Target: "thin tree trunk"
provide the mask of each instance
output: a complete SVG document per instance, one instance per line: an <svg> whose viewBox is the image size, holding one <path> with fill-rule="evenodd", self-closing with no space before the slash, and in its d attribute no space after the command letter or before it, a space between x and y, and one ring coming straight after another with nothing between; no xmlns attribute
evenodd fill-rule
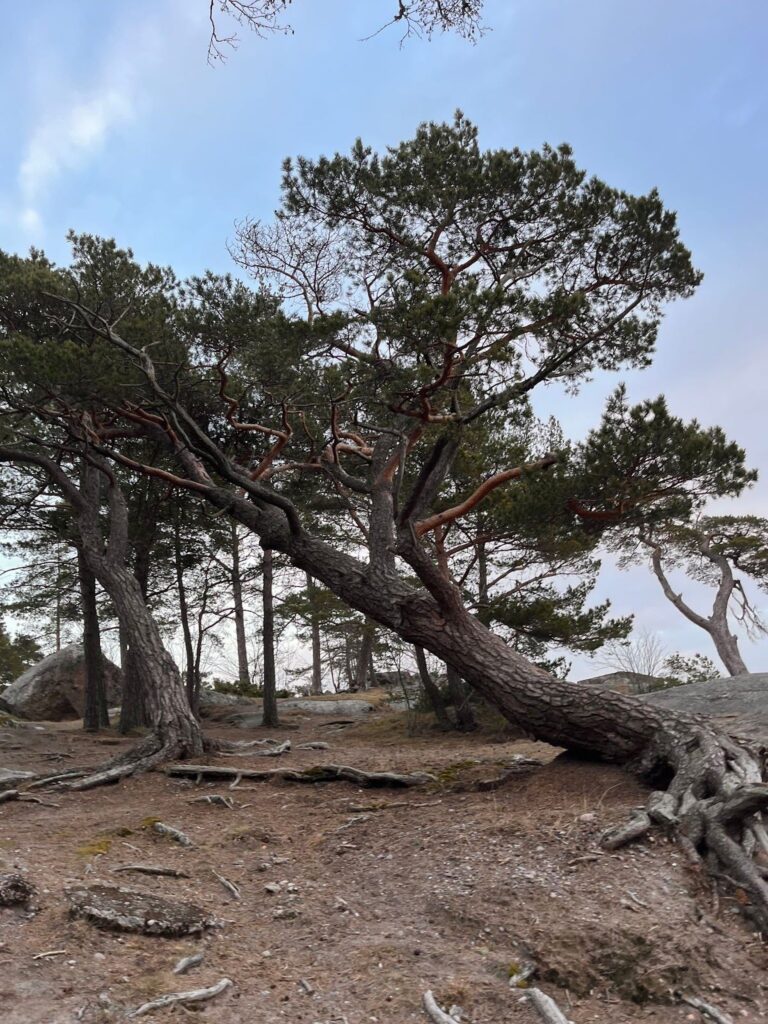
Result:
<svg viewBox="0 0 768 1024"><path fill-rule="evenodd" d="M194 651L189 618L189 610L184 579L183 564L181 544L179 508L178 503L175 507L174 526L174 558L179 604L179 614L184 643L186 667L186 684L187 694L191 709L197 715L199 711L199 695L196 691L194 661Z"/></svg>
<svg viewBox="0 0 768 1024"><path fill-rule="evenodd" d="M346 686L347 690L353 690L355 678L352 668L351 647L351 639L347 633L344 638L344 654L346 678Z"/></svg>
<svg viewBox="0 0 768 1024"><path fill-rule="evenodd" d="M56 600L55 609L55 648L57 654L61 649L61 554L60 549L57 545L56 553L57 565Z"/></svg>
<svg viewBox="0 0 768 1024"><path fill-rule="evenodd" d="M488 582L487 551L485 542L481 541L478 545L478 617L484 624L488 625L488 607L489 599Z"/></svg>
<svg viewBox="0 0 768 1024"><path fill-rule="evenodd" d="M749 671L740 654L737 638L731 633L728 624L728 606L735 584L730 566L724 557L712 551L705 538L701 537L700 548L702 555L710 560L720 573L720 581L713 605L712 616L706 617L693 610L684 600L681 594L675 592L663 568L661 546L648 537L641 535L641 539L651 550L651 564L665 597L690 621L704 630L710 635L719 657L730 675L738 675Z"/></svg>
<svg viewBox="0 0 768 1024"><path fill-rule="evenodd" d="M447 712L446 706L439 688L432 678L427 665L425 653L422 647L415 645L414 650L417 665L423 689L426 696L439 724L445 729L452 729L453 727Z"/></svg>
<svg viewBox="0 0 768 1024"><path fill-rule="evenodd" d="M274 613L273 590L273 558L271 549L265 549L263 555L263 575L262 590L263 612L263 711L262 723L265 727L276 728L279 724L276 691L276 676L274 646Z"/></svg>
<svg viewBox="0 0 768 1024"><path fill-rule="evenodd" d="M451 665L446 662L448 689L456 719L456 728L463 733L477 729L477 723L470 702L470 691L464 684L458 671Z"/></svg>
<svg viewBox="0 0 768 1024"><path fill-rule="evenodd" d="M354 685L357 690L366 690L369 670L369 666L375 641L376 625L372 620L366 618L362 631L359 651L356 664Z"/></svg>
<svg viewBox="0 0 768 1024"><path fill-rule="evenodd" d="M104 727L109 727L109 722L99 624L96 600L96 580L87 563L82 551L78 549L78 570L83 619L83 641L85 673L84 713L83 726L86 731L95 732Z"/></svg>
<svg viewBox="0 0 768 1024"><path fill-rule="evenodd" d="M238 666L238 681L241 688L245 690L250 686L250 676L245 627L241 572L240 567L240 545L236 521L231 521L232 550L232 583Z"/></svg>
<svg viewBox="0 0 768 1024"><path fill-rule="evenodd" d="M320 621L316 601L318 590L311 574L307 572L305 575L310 609L310 618L312 653L312 672L310 692L314 695L322 694L322 665Z"/></svg>

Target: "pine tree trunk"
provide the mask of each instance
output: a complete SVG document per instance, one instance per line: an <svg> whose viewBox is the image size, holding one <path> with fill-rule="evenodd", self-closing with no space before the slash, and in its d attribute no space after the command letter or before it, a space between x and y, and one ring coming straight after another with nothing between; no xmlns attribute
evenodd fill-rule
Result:
<svg viewBox="0 0 768 1024"><path fill-rule="evenodd" d="M356 690L366 690L368 677L369 665L375 640L376 626L372 620L366 619L362 632L360 646L356 663L354 685Z"/></svg>
<svg viewBox="0 0 768 1024"><path fill-rule="evenodd" d="M112 600L128 640L130 658L143 700L144 708L160 748L174 752L172 756L189 756L201 754L203 750L202 736L198 723L191 711L183 682L174 661L165 649L157 626L146 605L137 580L130 570L107 565L105 559L100 558L91 566L97 578Z"/></svg>
<svg viewBox="0 0 768 1024"><path fill-rule="evenodd" d="M85 672L85 684L83 728L92 733L109 726L108 710L96 599L96 580L89 568L82 551L78 549L78 570L83 619L83 641Z"/></svg>
<svg viewBox="0 0 768 1024"><path fill-rule="evenodd" d="M709 632L717 652L730 676L734 676L750 672L740 654L737 638L730 631L726 622L722 623L712 623Z"/></svg>
<svg viewBox="0 0 768 1024"><path fill-rule="evenodd" d="M271 549L265 549L263 553L263 576L262 589L263 611L263 714L262 723L265 727L274 728L279 725L276 691L276 676L274 646L274 613L273 590L273 558Z"/></svg>
<svg viewBox="0 0 768 1024"><path fill-rule="evenodd" d="M457 730L463 732L472 731L478 727L470 702L469 690L464 684L457 670L451 665L446 663L447 678L449 695L454 708Z"/></svg>
<svg viewBox="0 0 768 1024"><path fill-rule="evenodd" d="M125 637L125 659L123 663L123 689L118 729L121 734L126 735L134 730L152 725L149 711L145 698L142 679L134 652L132 641L129 639L130 631L121 626Z"/></svg>
<svg viewBox="0 0 768 1024"><path fill-rule="evenodd" d="M130 630L126 628L127 648L127 662L124 671L123 697L118 728L120 733L127 734L136 728L152 727L152 714L145 688L146 677L141 672L134 643L131 638ZM137 546L133 575L142 600L146 606L149 581L151 540L143 533Z"/></svg>
<svg viewBox="0 0 768 1024"><path fill-rule="evenodd" d="M307 572L305 575L310 608L310 619L312 654L312 672L310 692L314 695L322 694L322 666L320 622L316 604L317 588L311 575Z"/></svg>
<svg viewBox="0 0 768 1024"><path fill-rule="evenodd" d="M432 678L427 665L424 649L416 644L414 648L416 661L423 689L428 701L439 724L445 729L453 728L447 712L446 706L439 688Z"/></svg>
<svg viewBox="0 0 768 1024"><path fill-rule="evenodd" d="M176 504L176 513L174 519L174 558L179 604L179 614L183 637L186 667L186 687L188 700L193 713L197 716L199 712L199 691L196 685L194 662L194 651L189 618L189 611L184 578L179 516L179 506Z"/></svg>
<svg viewBox="0 0 768 1024"><path fill-rule="evenodd" d="M240 566L240 546L236 522L232 521L231 525L232 547L232 584L238 667L238 681L241 688L247 689L250 684L250 677L244 616L244 610L242 590L242 580Z"/></svg>

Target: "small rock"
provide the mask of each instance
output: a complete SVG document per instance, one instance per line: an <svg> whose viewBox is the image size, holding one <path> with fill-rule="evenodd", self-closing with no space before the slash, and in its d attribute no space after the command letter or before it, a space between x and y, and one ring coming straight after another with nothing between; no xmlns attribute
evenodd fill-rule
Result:
<svg viewBox="0 0 768 1024"><path fill-rule="evenodd" d="M577 820L584 823L591 823L597 821L597 815L593 812L587 812L579 815Z"/></svg>
<svg viewBox="0 0 768 1024"><path fill-rule="evenodd" d="M22 876L18 874L5 874L0 876L0 906L9 906L27 904L35 894L35 887Z"/></svg>
<svg viewBox="0 0 768 1024"><path fill-rule="evenodd" d="M294 907L282 907L276 909L273 913L273 919L280 920L288 920L297 918L300 913L299 909Z"/></svg>

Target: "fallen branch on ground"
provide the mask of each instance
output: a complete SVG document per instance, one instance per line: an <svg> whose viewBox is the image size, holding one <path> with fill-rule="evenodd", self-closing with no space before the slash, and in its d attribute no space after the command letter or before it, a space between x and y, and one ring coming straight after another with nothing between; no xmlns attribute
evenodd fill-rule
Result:
<svg viewBox="0 0 768 1024"><path fill-rule="evenodd" d="M291 743L289 739L277 746L271 746L264 749L257 750L250 748L241 748L235 751L220 750L220 753L224 756L233 757L238 756L243 757L247 756L254 757L276 757L288 752L291 750Z"/></svg>
<svg viewBox="0 0 768 1024"><path fill-rule="evenodd" d="M194 803L207 803L213 805L221 805L230 809L234 809L234 802L231 798L218 794L214 794L212 795L207 795L195 798L189 802Z"/></svg>
<svg viewBox="0 0 768 1024"><path fill-rule="evenodd" d="M128 865L123 865L112 868L112 873L120 873L125 872L187 879L191 877L189 874L174 868L144 864L130 864Z"/></svg>
<svg viewBox="0 0 768 1024"><path fill-rule="evenodd" d="M430 989L424 993L423 1000L423 1004L426 1011L435 1024L459 1024L457 1018L443 1011L437 1003L431 991Z"/></svg>
<svg viewBox="0 0 768 1024"><path fill-rule="evenodd" d="M233 741L225 740L217 740L217 746L220 751L237 751L251 748L257 746L274 746L279 745L279 741L272 738L264 738L266 739L244 740Z"/></svg>
<svg viewBox="0 0 768 1024"><path fill-rule="evenodd" d="M220 883L236 900L240 900L241 896L239 888L229 880L220 874L215 869L211 869L214 876Z"/></svg>
<svg viewBox="0 0 768 1024"><path fill-rule="evenodd" d="M704 1016L714 1022L714 1024L733 1024L732 1018L708 1003L696 997L681 996L681 1001L686 1004L698 1010Z"/></svg>
<svg viewBox="0 0 768 1024"><path fill-rule="evenodd" d="M569 1020L565 1016L559 1008L554 1000L536 987L531 987L526 994L526 998L537 1012L542 1021L546 1024L570 1024Z"/></svg>
<svg viewBox="0 0 768 1024"><path fill-rule="evenodd" d="M193 846L192 841L186 834L179 830L160 821L154 821L151 826L153 831L161 835L169 838L183 846Z"/></svg>
<svg viewBox="0 0 768 1024"><path fill-rule="evenodd" d="M191 969L201 964L204 959L204 954L200 953L181 958L173 969L173 973L179 975L184 974Z"/></svg>
<svg viewBox="0 0 768 1024"><path fill-rule="evenodd" d="M163 996L142 1005L128 1014L129 1018L139 1017L147 1013L179 1003L202 1002L213 998L232 986L233 982L228 978L223 978L216 984L207 988L174 993Z"/></svg>

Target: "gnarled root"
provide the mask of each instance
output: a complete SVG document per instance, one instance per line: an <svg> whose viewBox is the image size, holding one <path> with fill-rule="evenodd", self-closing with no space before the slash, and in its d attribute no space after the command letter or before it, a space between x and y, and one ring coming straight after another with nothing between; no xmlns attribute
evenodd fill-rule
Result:
<svg viewBox="0 0 768 1024"><path fill-rule="evenodd" d="M159 766L201 753L199 742L191 745L184 739L164 739L153 733L128 750L96 768L79 769L36 780L35 787L54 786L79 791L91 789L103 785L114 784L131 775L153 770ZM202 738L202 749L214 753L219 749L216 741Z"/></svg>
<svg viewBox="0 0 768 1024"><path fill-rule="evenodd" d="M635 767L640 774L653 778L664 772L673 774L666 790L652 793L645 810L635 812L629 823L604 835L603 844L611 849L642 837L655 824L664 828L677 840L691 862L706 868L715 878L724 878L742 888L750 899L744 910L764 933L768 933L768 886L754 857L757 851L768 852L768 836L761 816L768 809L768 791L758 753L705 725L692 721L661 730Z"/></svg>

